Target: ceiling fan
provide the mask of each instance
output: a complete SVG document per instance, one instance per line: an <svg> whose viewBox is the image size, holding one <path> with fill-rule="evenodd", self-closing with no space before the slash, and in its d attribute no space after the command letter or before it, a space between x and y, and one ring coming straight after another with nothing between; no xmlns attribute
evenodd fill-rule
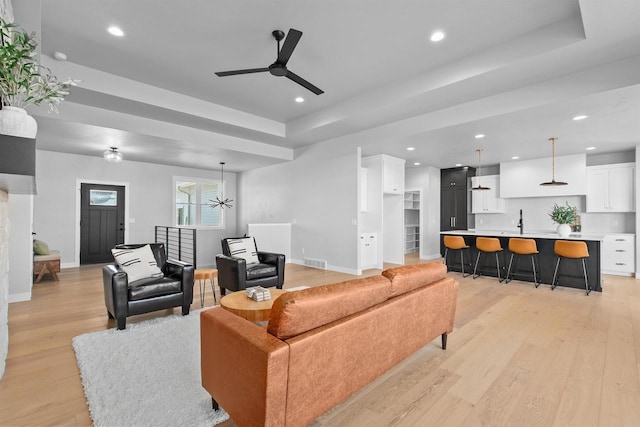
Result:
<svg viewBox="0 0 640 427"><path fill-rule="evenodd" d="M251 73L270 72L272 75L280 77L284 76L304 87L317 95L319 95L325 92L289 70L286 66L293 52L303 33L300 31L291 28L280 50L280 42L285 36L284 32L280 30L275 30L271 33L277 42L277 58L275 62L267 67L263 68L246 69L240 70L217 72L215 74L220 77Z"/></svg>

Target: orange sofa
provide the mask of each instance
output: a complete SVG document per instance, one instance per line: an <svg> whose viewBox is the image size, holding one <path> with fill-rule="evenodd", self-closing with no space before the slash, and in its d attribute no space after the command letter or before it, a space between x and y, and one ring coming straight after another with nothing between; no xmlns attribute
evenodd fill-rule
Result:
<svg viewBox="0 0 640 427"><path fill-rule="evenodd" d="M438 263L428 263L385 270L382 275L285 293L275 300L267 327L261 327L219 307L201 312L201 364L202 384L212 397L214 407L222 406L239 426L304 426L369 383L438 336L442 336L442 348L446 350L446 337L453 329L457 297L458 283L446 275L446 266Z"/></svg>

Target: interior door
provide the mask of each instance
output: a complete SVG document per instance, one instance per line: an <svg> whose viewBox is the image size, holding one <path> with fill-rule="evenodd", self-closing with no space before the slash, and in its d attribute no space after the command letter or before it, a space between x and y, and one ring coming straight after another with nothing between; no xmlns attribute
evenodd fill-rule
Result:
<svg viewBox="0 0 640 427"><path fill-rule="evenodd" d="M124 201L124 186L120 186L82 183L81 187L80 264L108 263L114 260L110 250L116 245L124 242L124 214L125 210Z"/></svg>

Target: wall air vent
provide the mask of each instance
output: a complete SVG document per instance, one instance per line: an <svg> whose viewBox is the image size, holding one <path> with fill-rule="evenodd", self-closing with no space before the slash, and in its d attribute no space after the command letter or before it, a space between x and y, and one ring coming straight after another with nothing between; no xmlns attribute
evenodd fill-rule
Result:
<svg viewBox="0 0 640 427"><path fill-rule="evenodd" d="M321 269L326 270L327 268L327 261L325 260L315 259L309 258L305 258L303 259L304 263L304 266Z"/></svg>

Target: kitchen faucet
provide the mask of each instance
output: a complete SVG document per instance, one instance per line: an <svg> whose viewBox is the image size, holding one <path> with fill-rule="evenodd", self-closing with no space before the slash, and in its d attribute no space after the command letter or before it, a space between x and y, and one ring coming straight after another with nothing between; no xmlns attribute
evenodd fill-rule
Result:
<svg viewBox="0 0 640 427"><path fill-rule="evenodd" d="M522 209L520 209L519 214L519 222L517 226L520 230L520 234L522 235L524 230L523 221Z"/></svg>

